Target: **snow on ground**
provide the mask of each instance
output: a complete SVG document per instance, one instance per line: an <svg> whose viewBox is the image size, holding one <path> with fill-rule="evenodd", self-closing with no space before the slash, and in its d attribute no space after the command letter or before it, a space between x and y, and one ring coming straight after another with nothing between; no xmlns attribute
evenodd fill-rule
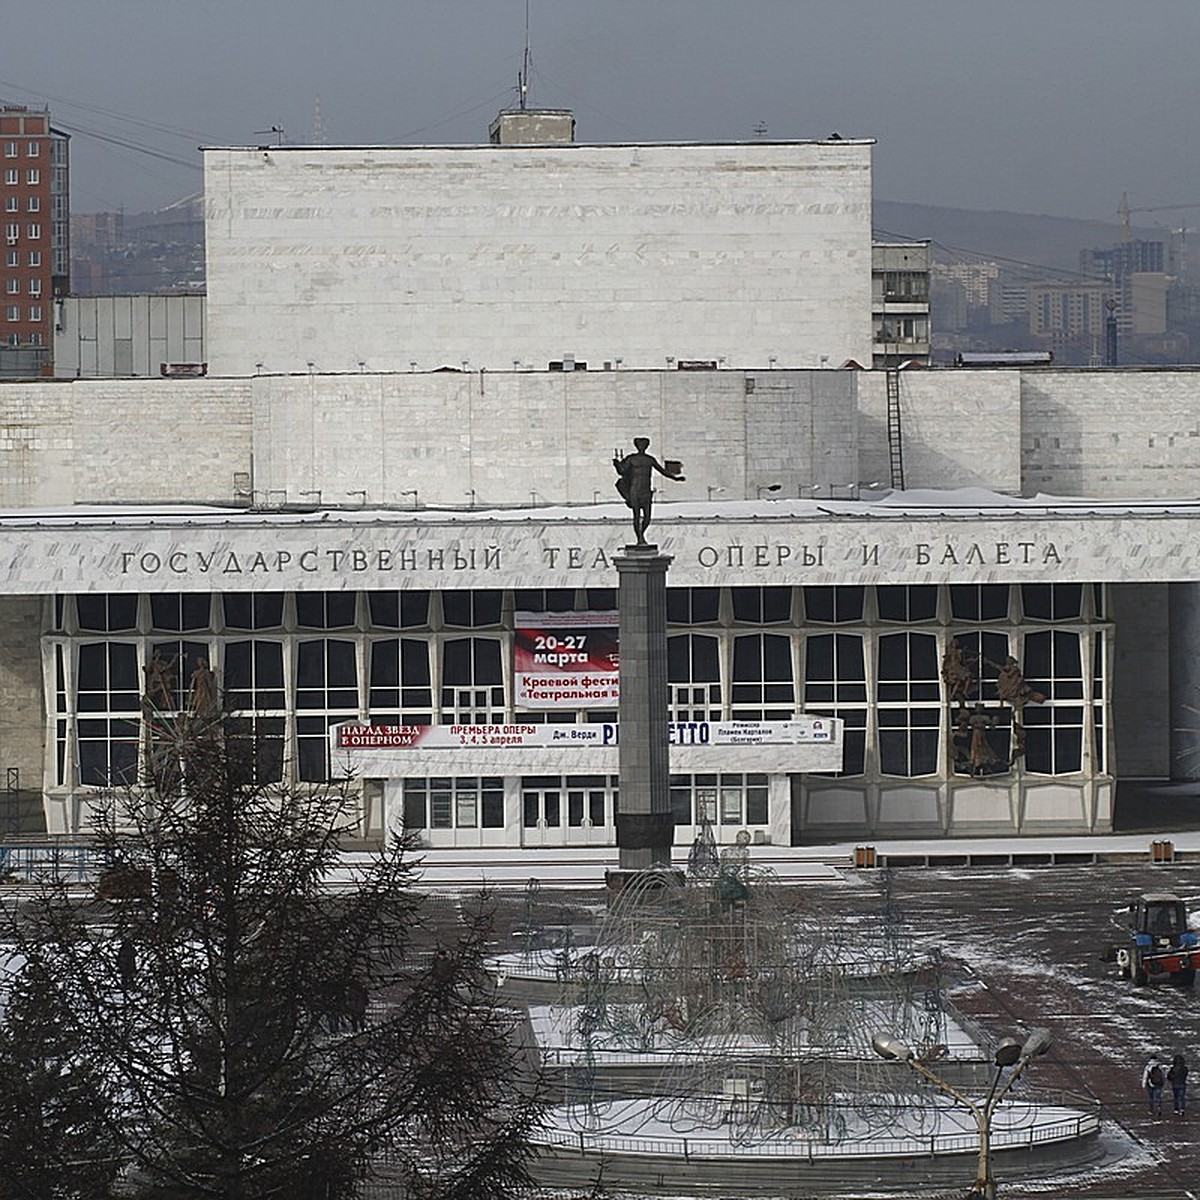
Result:
<svg viewBox="0 0 1200 1200"><path fill-rule="evenodd" d="M813 1125L793 1123L772 1128L768 1110L761 1125L752 1122L760 1115L753 1102L730 1096L702 1098L645 1097L598 1104L565 1106L551 1110L538 1142L580 1145L580 1133L592 1153L647 1153L721 1157L749 1154L779 1156L829 1157L967 1153L978 1147L978 1129L974 1118L947 1097L933 1096L923 1105L880 1103L879 1098L847 1093L834 1098L832 1122ZM991 1125L993 1150L1074 1140L1100 1129L1097 1114L1064 1106L1015 1100L1002 1102L994 1111ZM713 1113L725 1116L714 1123Z"/></svg>

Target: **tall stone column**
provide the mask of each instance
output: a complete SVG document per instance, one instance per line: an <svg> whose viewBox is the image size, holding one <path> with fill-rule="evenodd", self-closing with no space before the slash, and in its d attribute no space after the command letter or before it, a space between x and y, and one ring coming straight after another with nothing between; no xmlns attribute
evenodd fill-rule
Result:
<svg viewBox="0 0 1200 1200"><path fill-rule="evenodd" d="M625 874L670 866L673 835L669 786L668 698L665 576L672 557L660 554L656 545L629 545L614 558L619 578L620 695L619 704L619 813L616 820L620 873Z"/></svg>
<svg viewBox="0 0 1200 1200"><path fill-rule="evenodd" d="M1169 771L1171 780L1200 781L1200 583L1170 583L1168 594L1169 651L1168 656L1169 686Z"/></svg>

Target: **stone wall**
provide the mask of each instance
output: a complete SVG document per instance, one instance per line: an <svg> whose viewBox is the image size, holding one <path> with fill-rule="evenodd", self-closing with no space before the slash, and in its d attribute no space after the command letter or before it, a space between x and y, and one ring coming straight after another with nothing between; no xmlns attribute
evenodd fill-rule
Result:
<svg viewBox="0 0 1200 1200"><path fill-rule="evenodd" d="M1021 494L1021 373L1014 371L909 370L899 373L901 429L905 488L983 488L1005 494ZM860 482L891 483L888 437L886 375L881 370L859 374Z"/></svg>
<svg viewBox="0 0 1200 1200"><path fill-rule="evenodd" d="M805 372L525 372L263 377L254 379L255 489L275 502L302 502L353 503L352 495L369 504L476 507L617 501L611 460L614 449L630 452L634 436L650 436L652 454L684 461L685 482L656 481L663 499L756 499L761 495L796 498L813 481L856 479L856 373L821 370Z"/></svg>
<svg viewBox="0 0 1200 1200"><path fill-rule="evenodd" d="M250 389L246 380L165 379L0 384L0 507L30 507L121 502L233 502L236 472L250 472L252 451Z"/></svg>
<svg viewBox="0 0 1200 1200"><path fill-rule="evenodd" d="M1066 496L1168 498L1200 495L1200 371L1192 369L1164 370L1111 369L1042 372L1029 370L1021 374L1021 450L1024 494L1046 493Z"/></svg>
<svg viewBox="0 0 1200 1200"><path fill-rule="evenodd" d="M113 502L235 502L248 483L257 503L360 503L464 506L583 503L613 498L610 454L645 433L658 456L683 459L688 481L677 486L663 482L664 498L849 497L853 485L890 482L884 373L819 370L761 371L437 372L260 375L239 379L128 379L0 383L0 507ZM1200 496L1200 371L907 371L899 376L905 477L908 488L982 487L1003 493L1096 497L1164 498Z"/></svg>
<svg viewBox="0 0 1200 1200"><path fill-rule="evenodd" d="M297 372L312 362L318 371L408 371L447 366L511 370L514 362L539 370L570 355L590 367L661 368L673 360L724 360L729 367L807 366L871 360L870 142L835 142L596 146L308 147L217 148L205 150L206 250L210 361L216 373Z"/></svg>

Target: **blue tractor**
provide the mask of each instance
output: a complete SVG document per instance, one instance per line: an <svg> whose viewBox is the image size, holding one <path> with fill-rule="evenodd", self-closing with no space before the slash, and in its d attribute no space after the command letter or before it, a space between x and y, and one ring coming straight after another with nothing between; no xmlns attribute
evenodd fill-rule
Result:
<svg viewBox="0 0 1200 1200"><path fill-rule="evenodd" d="M1110 947L1105 956L1109 961L1116 961L1122 974L1139 987L1154 982L1173 982L1183 986L1193 986L1200 961L1200 935L1189 929L1186 903L1171 893L1149 892L1143 894L1129 907L1127 937L1121 944Z"/></svg>

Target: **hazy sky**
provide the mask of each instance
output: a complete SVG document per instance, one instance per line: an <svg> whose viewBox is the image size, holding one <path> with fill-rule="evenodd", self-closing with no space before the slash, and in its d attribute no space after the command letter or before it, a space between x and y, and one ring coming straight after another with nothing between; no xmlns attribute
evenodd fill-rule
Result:
<svg viewBox="0 0 1200 1200"><path fill-rule="evenodd" d="M749 140L763 124L770 138L873 137L875 197L885 200L1114 220L1122 192L1140 206L1200 204L1197 134L1200 67L1200 0L531 0L531 107L573 108L579 141ZM199 144L259 144L279 125L291 143L402 144L478 142L498 109L514 103L524 44L525 0L13 0L0 24L0 100L50 106L56 123L72 133L72 207L78 211L157 208L201 188ZM1139 217L1144 225L1198 220L1182 208Z"/></svg>

